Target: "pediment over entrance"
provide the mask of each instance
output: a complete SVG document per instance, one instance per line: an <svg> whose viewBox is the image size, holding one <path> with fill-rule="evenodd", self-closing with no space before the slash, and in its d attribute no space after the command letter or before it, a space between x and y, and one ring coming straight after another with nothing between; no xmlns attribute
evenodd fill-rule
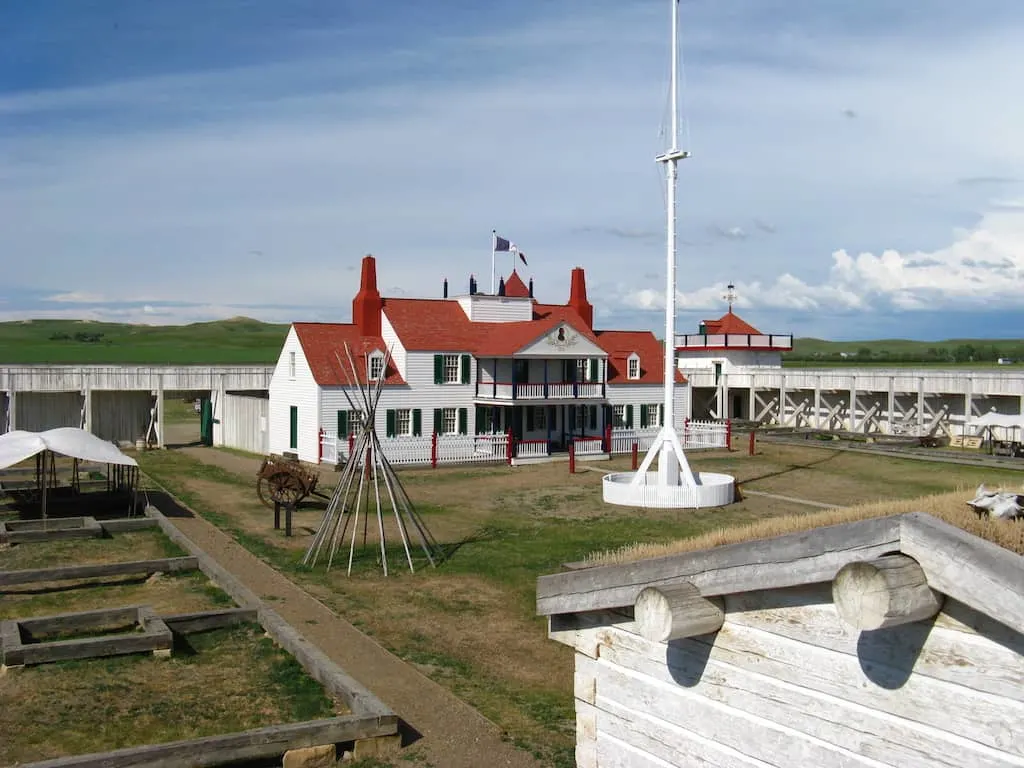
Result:
<svg viewBox="0 0 1024 768"><path fill-rule="evenodd" d="M575 358L590 357L604 357L606 352L576 329L567 323L560 323L538 339L525 346L516 352L515 356L538 357L571 357Z"/></svg>

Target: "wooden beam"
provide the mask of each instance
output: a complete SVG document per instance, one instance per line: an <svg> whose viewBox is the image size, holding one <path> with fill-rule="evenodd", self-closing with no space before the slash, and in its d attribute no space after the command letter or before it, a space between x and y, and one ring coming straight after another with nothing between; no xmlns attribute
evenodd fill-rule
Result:
<svg viewBox="0 0 1024 768"><path fill-rule="evenodd" d="M849 563L840 570L833 581L833 601L839 614L846 623L859 630L876 630L916 622L934 617L942 608L943 596L930 588L925 572L915 560L902 554L895 554L872 560Z"/></svg>
<svg viewBox="0 0 1024 768"><path fill-rule="evenodd" d="M120 518L108 520L100 520L99 522L102 528L107 532L127 532L154 528L158 527L158 522L154 519L143 517L134 517L132 518Z"/></svg>
<svg viewBox="0 0 1024 768"><path fill-rule="evenodd" d="M52 633L62 631L82 631L99 627L134 624L139 622L140 610L147 606L133 605L114 608L109 608L21 619L15 619L20 628L31 635Z"/></svg>
<svg viewBox="0 0 1024 768"><path fill-rule="evenodd" d="M230 762L263 760L277 757L289 750L302 747L350 742L365 738L393 734L397 728L397 716L381 717L349 715L333 718L281 725L224 735L116 750L111 752L59 758L26 764L22 768L132 768L146 766L157 768L186 768L221 765Z"/></svg>
<svg viewBox="0 0 1024 768"><path fill-rule="evenodd" d="M704 598L695 586L688 581L660 587L649 587L640 592L635 604L634 612L636 627L641 635L651 641L662 642L718 632L724 622L724 605L721 598Z"/></svg>
<svg viewBox="0 0 1024 768"><path fill-rule="evenodd" d="M194 557L178 557L150 560L37 569L29 569L10 571L0 571L0 587L39 582L44 582L103 577L144 573L189 571L198 569L198 560Z"/></svg>
<svg viewBox="0 0 1024 768"><path fill-rule="evenodd" d="M727 545L705 550L616 565L603 566L539 577L537 584L537 612L542 615L588 611L632 606L643 588L686 581L692 583L706 597L746 591L779 588L832 580L841 567L852 560L871 559L899 549L900 516L890 516L803 531L773 538L769 547L763 539Z"/></svg>
<svg viewBox="0 0 1024 768"><path fill-rule="evenodd" d="M1024 635L1024 557L924 513L912 513L903 516L901 524L901 551L913 558L922 566L932 587L950 597L973 608Z"/></svg>
<svg viewBox="0 0 1024 768"><path fill-rule="evenodd" d="M159 617L173 632L180 634L187 634L199 632L251 622L256 623L258 619L258 613L255 609L247 608L227 609L167 615L163 615Z"/></svg>

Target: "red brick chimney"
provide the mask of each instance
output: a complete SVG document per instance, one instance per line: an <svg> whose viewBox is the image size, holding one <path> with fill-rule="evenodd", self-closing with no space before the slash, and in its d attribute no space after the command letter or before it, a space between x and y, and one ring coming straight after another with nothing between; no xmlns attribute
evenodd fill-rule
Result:
<svg viewBox="0 0 1024 768"><path fill-rule="evenodd" d="M372 255L366 255L362 260L360 288L352 303L352 321L360 329L360 333L365 336L381 336L381 315L383 303L377 287L375 259Z"/></svg>
<svg viewBox="0 0 1024 768"><path fill-rule="evenodd" d="M593 308L587 299L585 276L583 267L577 267L572 270L571 277L571 286L568 306L574 309L584 321L589 329L593 330Z"/></svg>

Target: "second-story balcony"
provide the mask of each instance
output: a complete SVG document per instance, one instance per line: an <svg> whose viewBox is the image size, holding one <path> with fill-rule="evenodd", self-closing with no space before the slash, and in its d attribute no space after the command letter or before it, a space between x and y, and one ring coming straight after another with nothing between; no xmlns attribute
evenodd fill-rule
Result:
<svg viewBox="0 0 1024 768"><path fill-rule="evenodd" d="M793 338L791 334L676 334L676 351L697 350L723 350L728 349L766 351L791 351L793 344Z"/></svg>
<svg viewBox="0 0 1024 768"><path fill-rule="evenodd" d="M605 383L601 382L525 382L527 383L495 381L491 382L477 382L475 395L477 400L484 400L504 402L523 401L541 401L550 400L555 401L578 400L592 401L603 400L606 395Z"/></svg>

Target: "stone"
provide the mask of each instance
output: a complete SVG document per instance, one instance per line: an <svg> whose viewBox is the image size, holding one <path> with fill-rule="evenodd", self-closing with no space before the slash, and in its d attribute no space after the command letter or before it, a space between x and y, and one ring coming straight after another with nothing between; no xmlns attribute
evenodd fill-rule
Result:
<svg viewBox="0 0 1024 768"><path fill-rule="evenodd" d="M283 757L283 768L332 768L337 765L335 744L292 749L286 752Z"/></svg>
<svg viewBox="0 0 1024 768"><path fill-rule="evenodd" d="M401 734L393 734L356 740L354 744L354 758L357 760L369 757L387 756L397 754L401 746Z"/></svg>

